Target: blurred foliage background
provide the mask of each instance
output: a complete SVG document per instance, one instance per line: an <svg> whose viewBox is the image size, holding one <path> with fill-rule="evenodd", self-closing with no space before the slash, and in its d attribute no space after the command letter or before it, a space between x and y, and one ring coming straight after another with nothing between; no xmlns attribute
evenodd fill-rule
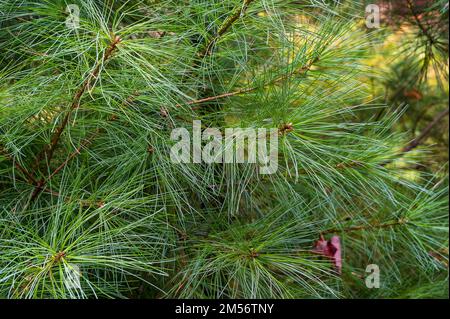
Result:
<svg viewBox="0 0 450 319"><path fill-rule="evenodd" d="M180 298L448 298L448 1L378 1L380 28L367 28L364 13L371 0L131 0L127 1L73 0L82 10L79 30L66 27L68 0L0 0L0 297L15 298ZM279 129L279 169L275 174L259 176L256 164L174 163L170 157L173 127L192 128L192 120L202 120L204 127L242 127ZM366 265L376 263L382 270L381 290L365 287ZM79 268L80 288L67 286L68 274ZM323 247L338 239L339 260Z"/></svg>
<svg viewBox="0 0 450 319"><path fill-rule="evenodd" d="M379 1L381 29L367 29L378 34L373 44L374 57L368 63L373 71L372 76L368 79L373 100L389 106L365 115L380 118L384 112L403 111L397 126L398 131L408 132L411 144L405 145L412 154L405 154L406 158L415 156L413 151L429 152L432 156L422 157L421 162L411 166L403 162L404 169L412 176L416 176L418 172L438 173L445 178L448 172L448 167L442 171L443 166L447 167L448 159L449 124L448 109L449 84L448 79L448 38L449 34L448 1L414 0L394 1ZM366 4L374 3L366 0ZM402 165L401 159L397 164Z"/></svg>

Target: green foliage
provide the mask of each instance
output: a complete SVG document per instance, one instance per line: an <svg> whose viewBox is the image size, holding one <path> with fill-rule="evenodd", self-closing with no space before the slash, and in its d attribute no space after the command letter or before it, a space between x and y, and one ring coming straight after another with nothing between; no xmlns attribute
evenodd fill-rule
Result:
<svg viewBox="0 0 450 319"><path fill-rule="evenodd" d="M80 8L79 28L67 27L66 1L0 0L0 211L0 297L14 298L173 297L217 298L419 298L448 296L448 290L441 289L448 281L448 190L447 169L409 174L401 164L414 165L434 155L421 152L405 155L400 151L410 138L398 126L407 110L372 114L379 109L366 80L374 71L366 64L381 33L366 32L363 21L364 7L360 1L192 0L69 1ZM256 164L175 164L170 159L171 129L182 126L192 131L192 120L201 120L205 127L279 128L279 169L274 175L260 175ZM318 238L333 235L340 235L344 260L342 275L337 273L330 259L312 250ZM377 263L381 270L381 289L369 289L364 285L365 267ZM67 281L76 268L81 273L79 289L70 286Z"/></svg>

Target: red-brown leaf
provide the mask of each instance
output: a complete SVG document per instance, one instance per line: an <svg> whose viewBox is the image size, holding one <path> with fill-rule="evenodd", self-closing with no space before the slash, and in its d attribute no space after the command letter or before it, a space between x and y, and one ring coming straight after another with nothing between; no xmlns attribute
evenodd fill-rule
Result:
<svg viewBox="0 0 450 319"><path fill-rule="evenodd" d="M322 235L321 238L315 243L314 251L320 254L329 258L333 261L335 267L338 273L341 274L342 268L342 264L341 247L340 240L339 236L334 236L329 240L325 240Z"/></svg>

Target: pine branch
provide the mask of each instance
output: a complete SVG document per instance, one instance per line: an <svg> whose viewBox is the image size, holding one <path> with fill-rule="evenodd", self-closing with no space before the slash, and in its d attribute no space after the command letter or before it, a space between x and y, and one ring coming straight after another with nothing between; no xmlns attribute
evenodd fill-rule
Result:
<svg viewBox="0 0 450 319"><path fill-rule="evenodd" d="M204 98L187 102L186 104L189 105L201 104L202 103L214 101L216 100L243 94L251 92L257 89L256 87L249 87L251 88L237 90L235 91L222 94L214 96ZM178 104L177 107L181 107L181 104Z"/></svg>
<svg viewBox="0 0 450 319"><path fill-rule="evenodd" d="M389 159L379 165L381 166L385 166L393 162L398 158L411 151L420 145L430 133L433 129L443 118L449 114L449 110L447 107L447 109L443 111L436 116L433 121L429 123L426 127L421 133L421 134L402 148L395 158Z"/></svg>
<svg viewBox="0 0 450 319"><path fill-rule="evenodd" d="M99 74L101 68L111 57L113 53L117 48L117 46L121 41L120 37L116 36L110 44L106 50L104 54L101 62L97 64L97 65L91 74L85 79L73 98L72 103L67 112L60 126L56 130L51 139L50 144L45 147L41 153L37 156L35 165L38 166L40 162L43 158L46 158L47 162L50 163L52 159L53 154L59 142L60 138L68 123L72 111L76 109L80 106L80 102L82 97L89 86L92 80L97 78Z"/></svg>
<svg viewBox="0 0 450 319"><path fill-rule="evenodd" d="M338 228L331 229L321 232L322 236L323 234L338 233L346 233L355 231L368 230L381 229L404 225L408 224L409 222L407 219L401 218L400 219L383 223L378 223L366 225L362 225L349 227L340 229Z"/></svg>
<svg viewBox="0 0 450 319"><path fill-rule="evenodd" d="M41 160L45 158L48 163L50 163L54 152L59 142L60 138L68 123L72 111L78 108L82 97L89 86L92 80L98 77L101 68L111 57L121 40L117 35L110 44L106 50L100 63L98 63L94 70L84 81L74 97L72 103L65 116L61 124L53 135L50 144L37 156L35 165L38 166ZM35 189L30 197L32 202L41 193L48 181L62 169L76 154L69 156L68 160L63 163L52 173L48 179L43 178L37 181Z"/></svg>
<svg viewBox="0 0 450 319"><path fill-rule="evenodd" d="M5 149L1 148L0 149L0 154L2 154L9 160L14 163L15 167L25 175L28 179L28 181L34 184L37 184L37 181L31 173L25 168L21 165L11 156L8 153Z"/></svg>
<svg viewBox="0 0 450 319"><path fill-rule="evenodd" d="M77 149L68 156L65 161L60 164L49 176L44 183L44 187L46 183L47 183L56 175L74 158L81 153L81 150L85 147L92 143L95 138L99 135L100 131L101 130L97 130L96 132L82 142Z"/></svg>
<svg viewBox="0 0 450 319"><path fill-rule="evenodd" d="M405 0L407 1L407 5L412 14L415 21L416 21L417 25L425 36L427 37L431 45L435 43L435 39L432 36L429 31L423 24L419 17L417 11L416 13L415 7L412 1L413 0Z"/></svg>
<svg viewBox="0 0 450 319"><path fill-rule="evenodd" d="M402 144L395 144L400 139L394 117L378 123L364 117L352 117L354 107L369 113L372 107L366 98L365 79L354 71L365 70L376 34L356 31L360 23L347 16L352 5L294 6L276 1L233 0L227 4L197 0L178 8L169 1L140 1L120 5L84 0L82 27L74 33L55 20L55 6L25 0L26 7L13 8L23 0L0 1L0 10L13 18L35 8L41 16L1 32L3 38L14 35L0 50L7 53L13 67L0 75L10 82L1 87L0 127L27 150L27 162L9 150L0 171L17 175L2 182L0 193L0 268L5 277L0 286L0 294L8 298L174 297L187 298L281 298L390 297L395 289L369 291L344 275L337 284L336 273L323 257L326 250L310 252L309 246L318 236L348 233L353 238L333 247L344 252L346 269L363 269L368 257L399 276L414 274L407 280L420 282L432 267L440 277L441 271L429 254L448 246L447 185L427 185L383 168L376 159L394 158L404 145L406 150L424 142L437 123ZM251 128L274 125L281 139L275 175L259 175L258 163L174 163L172 155L174 142L172 129L179 120L192 120L193 113L202 123L202 128L216 127L220 132L241 122ZM48 102L50 94L59 99L62 87L72 85L66 105L29 121L29 113ZM120 28L120 37L132 39L126 45L112 36L101 41L96 37L110 25ZM67 287L67 270L76 265L82 273L79 289ZM72 123L76 112L89 106L110 110ZM41 120L54 126L43 145L33 129ZM231 101L243 98L256 112L236 114ZM274 5L277 10L257 17L247 16ZM394 253L384 239L388 238L402 249L402 254ZM137 93L142 110L121 105L132 102ZM244 156L250 160L250 135L244 142ZM200 43L191 38L201 30L208 32ZM430 27L414 1L418 17L425 27ZM100 92L92 102L88 92L94 86ZM71 147L67 135L73 124L77 128L73 133ZM139 151L146 148L153 158L146 160ZM388 259L394 259L401 266L389 268ZM416 34L430 47L429 42L418 28ZM203 155L207 143L200 129ZM175 106L180 107L173 118L168 111ZM342 216L358 216L358 220L338 219ZM237 46L226 44L238 36ZM374 245L362 245L370 236ZM177 34L161 42L173 30ZM108 70L108 82L100 80ZM15 32L34 28L34 33ZM37 56L34 51L47 52L45 56ZM207 107L221 106L210 113ZM433 27L429 32L439 41ZM77 54L75 61L65 58ZM74 87L70 79L79 78ZM82 79L76 74L85 69ZM239 64L243 57L250 63ZM410 288L407 281L400 288Z"/></svg>
<svg viewBox="0 0 450 319"><path fill-rule="evenodd" d="M86 147L91 144L94 140L105 128L98 128L87 138L81 143L77 149L68 156L65 161L64 161L51 173L47 179L41 182L41 187L43 187L56 175L74 158L80 154L82 149ZM138 93L135 92L122 103L122 107L123 106L132 102ZM108 122L112 122L117 120L119 118L115 115L112 115L108 120Z"/></svg>
<svg viewBox="0 0 450 319"><path fill-rule="evenodd" d="M81 206L91 206L102 207L105 203L101 200L92 201L79 199L75 199L72 197L68 196L64 196L58 192L57 192L53 190L47 186L41 186L43 194L44 193L46 193L58 198L62 198L64 202L68 203L71 202L75 201L79 202Z"/></svg>
<svg viewBox="0 0 450 319"><path fill-rule="evenodd" d="M260 86L256 86L248 88L238 89L238 90L218 95L190 101L185 104L190 105L194 105L217 100L225 98L244 94L252 92L262 87L266 87L280 82L291 76L296 74L301 75L305 75L311 69L312 65L318 61L318 57L313 59L307 65L294 72L287 74L281 76ZM181 104L178 104L177 107L181 107Z"/></svg>
<svg viewBox="0 0 450 319"><path fill-rule="evenodd" d="M438 114L433 120L433 121L428 124L426 128L422 131L420 135L412 141L401 150L401 154L405 154L405 153L409 152L421 144L424 140L430 133L433 129L443 118L449 114L449 110L447 107L447 109Z"/></svg>
<svg viewBox="0 0 450 319"><path fill-rule="evenodd" d="M241 6L234 8L232 15L227 18L221 25L218 30L216 34L206 45L203 50L200 51L198 55L201 60L207 55L211 53L212 48L215 44L232 26L239 18L243 16L251 3L256 0L244 0Z"/></svg>

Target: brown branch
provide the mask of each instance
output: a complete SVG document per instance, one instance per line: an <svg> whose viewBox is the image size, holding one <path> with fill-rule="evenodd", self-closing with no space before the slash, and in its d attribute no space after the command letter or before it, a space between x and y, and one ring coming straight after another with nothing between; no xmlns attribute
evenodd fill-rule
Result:
<svg viewBox="0 0 450 319"><path fill-rule="evenodd" d="M95 138L105 129L103 128L98 128L87 138L77 147L77 149L68 156L65 161L64 161L51 173L47 179L43 179L38 182L38 188L42 190L51 179L56 175L74 158L81 153L82 149L92 143ZM139 93L135 92L122 103L122 106L130 104ZM113 115L107 120L110 122L117 120L119 118L115 115ZM32 197L33 199L39 194L39 190L35 190Z"/></svg>
<svg viewBox="0 0 450 319"><path fill-rule="evenodd" d="M251 92L257 89L256 87L251 87L246 89L242 89L235 91L226 93L215 96L205 98L196 100L190 101L185 104L189 105L193 105L216 100L228 97L230 97L247 93ZM181 106L180 104L176 106Z"/></svg>
<svg viewBox="0 0 450 319"><path fill-rule="evenodd" d="M340 229L336 228L323 231L321 234L328 234L333 233L346 232L345 233L354 231L380 229L388 228L408 224L409 222L408 220L404 218L400 218L400 219L384 223L368 225L362 225L349 227Z"/></svg>
<svg viewBox="0 0 450 319"><path fill-rule="evenodd" d="M216 34L206 45L203 50L202 49L198 54L201 60L207 55L211 54L211 50L214 45L231 27L242 15L244 15L247 9L251 3L256 0L244 0L242 4L234 9L232 14L222 23L218 30Z"/></svg>
<svg viewBox="0 0 450 319"><path fill-rule="evenodd" d="M53 135L50 142L37 157L36 160L35 166L39 165L40 161L46 158L49 163L58 144L61 136L67 125L71 115L71 112L76 109L80 106L80 102L82 97L88 88L92 80L97 78L100 72L101 68L109 59L117 48L117 46L121 41L120 37L116 36L110 44L106 50L104 54L101 62L97 64L97 65L90 75L84 80L81 86L76 93L68 110L62 122Z"/></svg>
<svg viewBox="0 0 450 319"><path fill-rule="evenodd" d="M90 201L89 200L75 199L72 197L68 196L64 196L61 194L57 192L52 190L51 188L45 187L42 191L56 197L63 197L63 200L66 202L74 201L74 200L79 202L81 206L95 206L100 207L104 206L104 201L100 200Z"/></svg>
<svg viewBox="0 0 450 319"><path fill-rule="evenodd" d="M25 175L30 183L37 184L37 182L36 180L31 173L30 173L21 165L10 155L9 155L5 149L1 148L0 149L0 154L2 154L14 163L15 167Z"/></svg>
<svg viewBox="0 0 450 319"><path fill-rule="evenodd" d="M114 39L110 44L106 50L100 63L98 63L92 73L85 79L73 98L72 103L67 112L60 126L56 130L51 139L51 141L36 158L35 166L38 166L41 161L45 158L49 164L52 159L54 151L59 143L60 138L68 123L72 111L76 109L80 106L81 99L88 88L92 80L97 78L100 72L101 68L110 58L122 39L116 35ZM36 186L31 196L31 202L40 194L51 177L58 173L68 162L68 160L57 168L56 171L51 174L49 179L42 178L35 183ZM69 162L75 155L73 157L69 156Z"/></svg>
<svg viewBox="0 0 450 319"><path fill-rule="evenodd" d="M449 114L449 108L447 108L447 109L438 114L431 123L428 124L426 128L422 131L420 135L412 141L401 150L401 154L407 153L408 152L412 150L421 144L425 138L429 135L432 130L442 119L443 118Z"/></svg>
<svg viewBox="0 0 450 319"><path fill-rule="evenodd" d="M75 151L70 154L65 161L60 164L49 176L46 180L44 185L47 183L57 174L75 157L79 154L81 153L82 148L83 148L92 143L96 136L100 133L100 128L89 137L84 140Z"/></svg>
<svg viewBox="0 0 450 319"><path fill-rule="evenodd" d="M79 199L76 201L79 201L81 205L86 206L92 206L92 205L100 207L105 204L104 203L104 202L100 200L98 201L91 201ZM53 196L58 197L63 197L63 195L55 191L48 187L42 186L38 187L42 188L42 192L47 193ZM68 196L64 196L63 200L66 202L69 202L74 200L72 197ZM24 181L34 186L36 186L28 181Z"/></svg>
<svg viewBox="0 0 450 319"><path fill-rule="evenodd" d="M440 120L449 114L449 110L447 107L447 109L438 114L431 123L428 124L426 128L422 131L420 135L410 142L400 150L400 152L395 156L399 157L411 151L420 145L424 140L430 133L435 126L440 122ZM391 158L381 163L380 166L385 166L391 163L397 159L395 158Z"/></svg>
<svg viewBox="0 0 450 319"><path fill-rule="evenodd" d="M28 179L24 178L21 176L18 178L25 183L26 183L32 186L36 186L39 182L29 173L30 175ZM43 191L48 193L54 196L60 197L60 194L54 191L49 188L44 188Z"/></svg>
<svg viewBox="0 0 450 319"><path fill-rule="evenodd" d="M247 10L248 6L256 0L243 0L243 3L239 6L235 7L232 11L231 15L222 22L213 38L202 47L197 52L198 59L194 59L193 64L193 68L189 71L182 77L188 77L192 74L194 69L199 66L200 61L208 55L212 54L212 48L216 43L232 26ZM233 92L230 96L240 94L243 92ZM214 100L221 97L211 97L211 100ZM187 105L198 104L193 101ZM177 107L181 106L179 103ZM205 99L208 101L208 98Z"/></svg>
<svg viewBox="0 0 450 319"><path fill-rule="evenodd" d="M427 37L431 44L434 44L435 40L431 34L430 34L428 29L424 26L419 17L417 12L416 11L413 3L412 0L405 0L407 1L407 5L412 14L415 21L416 21L417 25L425 36Z"/></svg>
<svg viewBox="0 0 450 319"><path fill-rule="evenodd" d="M245 94L256 90L260 87L254 87L246 88L214 96L204 98L190 101L185 104L187 105L192 105L204 103L213 101L229 97ZM268 86L282 81L289 77L289 76L297 74L304 75L309 71L314 63L318 61L318 58L314 58L316 59L311 60L307 65L302 67L298 70L281 76L277 78L262 85L263 88ZM182 104L177 104L176 107L181 107Z"/></svg>

